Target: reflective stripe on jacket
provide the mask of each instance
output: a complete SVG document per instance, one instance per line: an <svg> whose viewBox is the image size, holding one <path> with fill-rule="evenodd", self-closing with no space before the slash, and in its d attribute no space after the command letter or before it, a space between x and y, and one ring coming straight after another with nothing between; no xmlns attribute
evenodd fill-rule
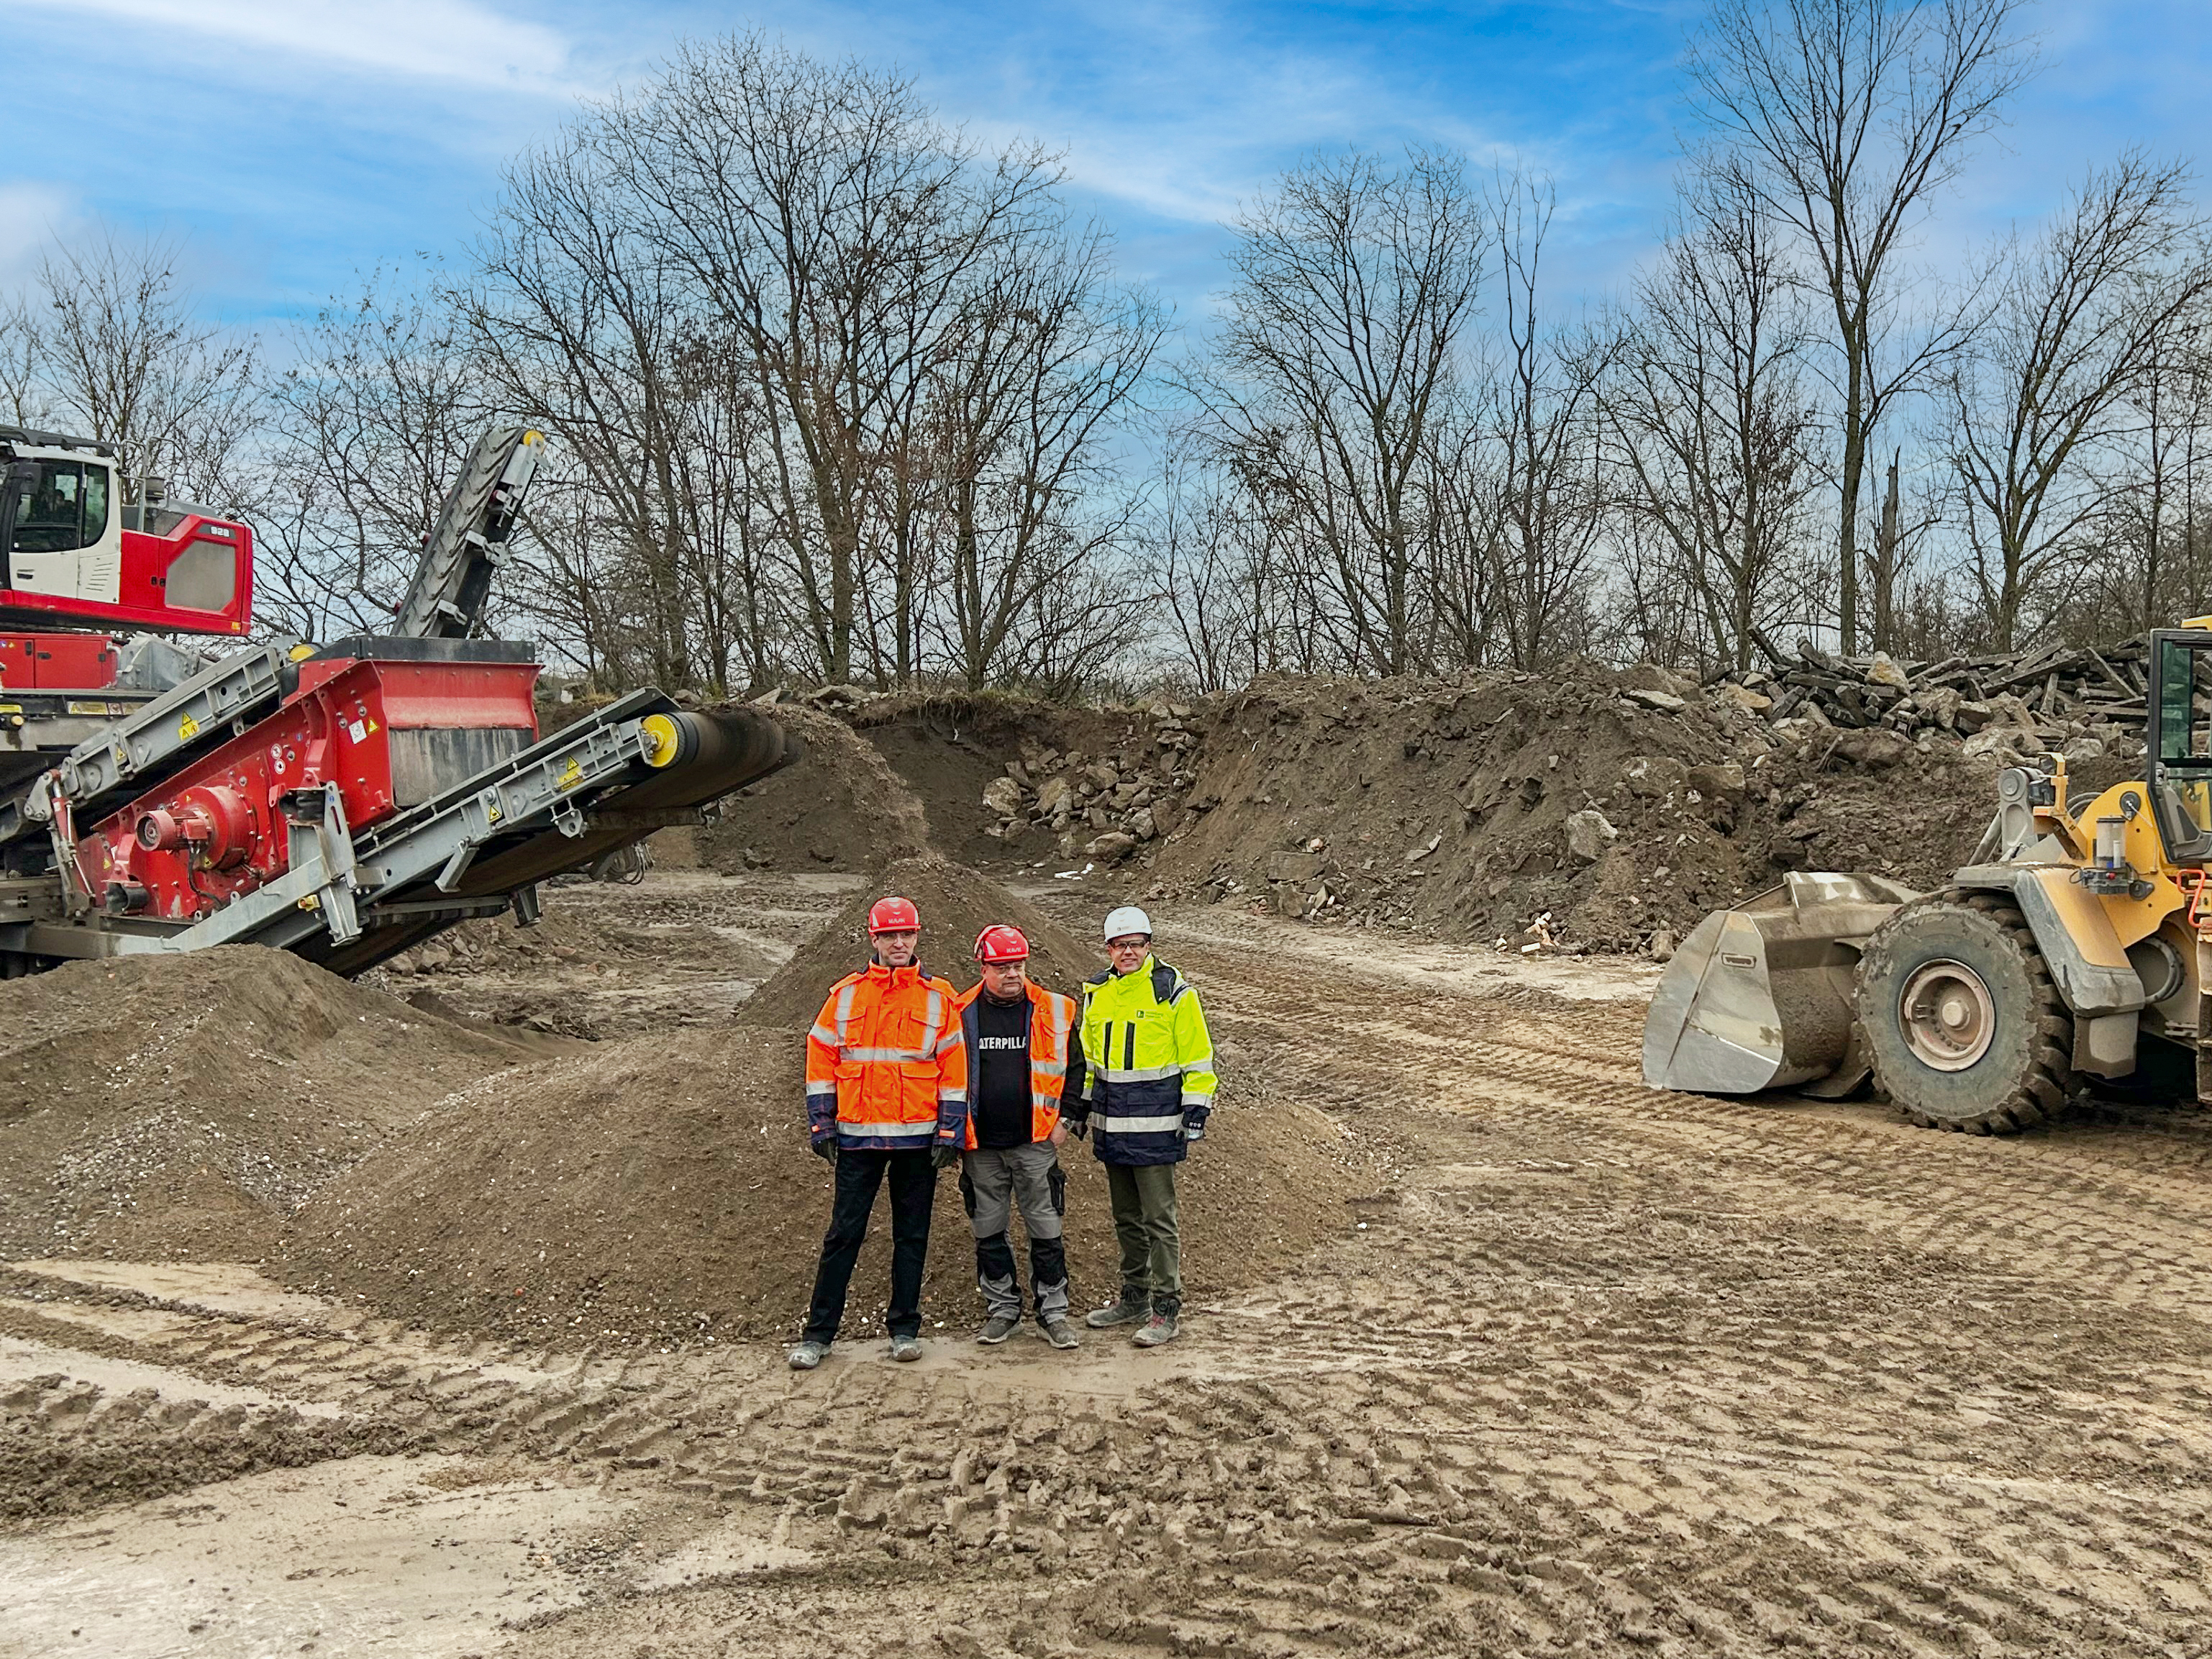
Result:
<svg viewBox="0 0 2212 1659"><path fill-rule="evenodd" d="M1084 984L1080 1031L1087 1075L1082 1094L1088 1104L1095 1154L1109 1164L1146 1165L1180 1162L1186 1154L1183 1128L1203 1125L1218 1087L1212 1043L1197 994L1176 969L1148 955L1141 967L1126 975L1103 974Z"/></svg>
<svg viewBox="0 0 2212 1659"><path fill-rule="evenodd" d="M810 1135L817 1139L834 1131L843 1148L882 1150L927 1150L934 1144L958 1146L965 1133L968 1066L953 989L946 981L926 975L915 965L892 969L875 963L835 985L806 1040L806 1095Z"/></svg>
<svg viewBox="0 0 2212 1659"><path fill-rule="evenodd" d="M1025 981L1031 1012L1028 1037L1032 1114L1032 1143L1047 1140L1060 1120L1061 1098L1069 1074L1070 1048L1076 1013L1074 1000ZM980 1076L976 1060L977 1018L974 1011L983 988L980 983L958 995L969 1077L972 1079ZM972 1149L978 1145L971 1111L965 1133L964 1145Z"/></svg>

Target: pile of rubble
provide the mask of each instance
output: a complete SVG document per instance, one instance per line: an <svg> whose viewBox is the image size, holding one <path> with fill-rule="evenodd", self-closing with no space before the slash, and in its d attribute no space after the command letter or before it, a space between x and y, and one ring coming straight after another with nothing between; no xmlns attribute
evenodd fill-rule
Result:
<svg viewBox="0 0 2212 1659"><path fill-rule="evenodd" d="M2108 649L2053 645L2027 653L1954 657L1931 662L1899 661L1884 653L1843 659L1801 641L1794 661L1724 676L1711 689L1767 723L1778 738L1801 738L1823 728L1892 731L1917 744L1955 738L1969 759L1986 753L2008 758L2057 750L2075 760L2126 752L2137 743L2147 709L2148 641L2141 635Z"/></svg>
<svg viewBox="0 0 2212 1659"><path fill-rule="evenodd" d="M1115 746L1096 752L1050 747L1036 738L1024 738L1019 756L982 790L982 803L994 818L983 832L994 839L1012 841L1034 826L1054 834L1062 856L1081 855L1099 862L1116 862L1178 830L1190 816L1205 812L1218 804L1212 797L1194 793L1200 736L1191 726L1194 711L1188 705L1158 701L1130 711L1133 716Z"/></svg>

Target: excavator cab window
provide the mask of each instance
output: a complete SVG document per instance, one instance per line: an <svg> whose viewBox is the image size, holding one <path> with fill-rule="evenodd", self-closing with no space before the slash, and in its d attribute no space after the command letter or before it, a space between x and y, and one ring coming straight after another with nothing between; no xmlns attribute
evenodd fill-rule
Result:
<svg viewBox="0 0 2212 1659"><path fill-rule="evenodd" d="M2212 630L2154 630L2152 635L2152 696L2149 700L2148 744L2154 814L2169 858L2177 866L2201 866L2212 862Z"/></svg>
<svg viewBox="0 0 2212 1659"><path fill-rule="evenodd" d="M96 544L106 532L109 506L108 469L97 464L48 459L34 462L38 476L25 478L14 517L10 551L28 554L49 554L71 551Z"/></svg>

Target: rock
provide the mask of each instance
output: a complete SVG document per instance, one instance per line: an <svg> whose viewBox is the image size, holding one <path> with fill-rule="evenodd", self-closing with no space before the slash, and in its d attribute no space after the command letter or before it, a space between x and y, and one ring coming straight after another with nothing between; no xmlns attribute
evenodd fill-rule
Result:
<svg viewBox="0 0 2212 1659"><path fill-rule="evenodd" d="M1012 776L1000 776L985 786L981 793L982 804L1002 819L1012 819L1019 815L1022 809L1022 792L1020 784Z"/></svg>
<svg viewBox="0 0 2212 1659"><path fill-rule="evenodd" d="M2070 763L2092 760L2103 757L2106 751L2105 744L2095 738L2084 735L2072 739L2064 745L2061 751L2062 757Z"/></svg>
<svg viewBox="0 0 2212 1659"><path fill-rule="evenodd" d="M1677 706L1692 687L1691 683L1650 662L1640 662L1621 673L1616 684L1624 695L1633 696L1639 692L1656 694L1674 699Z"/></svg>
<svg viewBox="0 0 2212 1659"><path fill-rule="evenodd" d="M1687 769L1686 782L1688 788L1707 797L1727 799L1741 799L1746 791L1746 779L1742 765L1733 763L1692 766Z"/></svg>
<svg viewBox="0 0 2212 1659"><path fill-rule="evenodd" d="M423 972L435 971L450 964L454 959L454 951L444 943L431 942L416 950L415 955L417 966Z"/></svg>
<svg viewBox="0 0 2212 1659"><path fill-rule="evenodd" d="M1066 776L1054 776L1047 780L1038 789L1036 808L1039 817L1052 817L1060 813L1066 805L1073 791Z"/></svg>
<svg viewBox="0 0 2212 1659"><path fill-rule="evenodd" d="M1913 700L1930 722L1944 730L1954 730L1957 726L1964 698L1955 688L1931 687L1916 692Z"/></svg>
<svg viewBox="0 0 2212 1659"><path fill-rule="evenodd" d="M1978 732L1991 722L1993 710L1988 702L1962 699L1956 707L1954 718L1954 728L1961 733L1971 734Z"/></svg>
<svg viewBox="0 0 2212 1659"><path fill-rule="evenodd" d="M1676 941L1672 930L1662 928L1655 932L1650 939L1648 949L1652 959L1662 963L1670 961L1676 950Z"/></svg>
<svg viewBox="0 0 2212 1659"><path fill-rule="evenodd" d="M1081 780L1096 790L1105 791L1114 789L1121 781L1115 767L1102 760L1092 763L1082 769Z"/></svg>
<svg viewBox="0 0 2212 1659"><path fill-rule="evenodd" d="M1772 706L1772 700L1745 685L1730 683L1720 687L1720 695L1724 701L1747 714L1762 714Z"/></svg>
<svg viewBox="0 0 2212 1659"><path fill-rule="evenodd" d="M1164 797L1155 801L1150 809L1159 834L1164 836L1172 835L1184 820L1185 811L1182 803L1173 797Z"/></svg>
<svg viewBox="0 0 2212 1659"><path fill-rule="evenodd" d="M2016 764L2023 757L2014 745L2022 734L2014 729L1994 726L1972 734L1966 739L1961 750L1964 757L1970 760L1993 756L2005 764Z"/></svg>
<svg viewBox="0 0 2212 1659"><path fill-rule="evenodd" d="M1865 678L1871 684L1893 688L1901 691L1910 690L1910 681L1899 665L1886 653L1878 651L1874 655L1866 671Z"/></svg>
<svg viewBox="0 0 2212 1659"><path fill-rule="evenodd" d="M1311 853L1279 851L1269 854L1267 864L1267 878L1272 882L1302 884L1317 878L1322 873L1326 863L1325 856Z"/></svg>
<svg viewBox="0 0 2212 1659"><path fill-rule="evenodd" d="M1913 750L1911 741L1901 733L1887 728L1878 727L1846 732L1835 741L1831 755L1872 771L1884 770L1898 763Z"/></svg>
<svg viewBox="0 0 2212 1659"><path fill-rule="evenodd" d="M1157 838L1158 833L1155 814L1150 807L1139 807L1131 813L1126 823L1126 829L1139 842L1146 842Z"/></svg>
<svg viewBox="0 0 2212 1659"><path fill-rule="evenodd" d="M1571 859L1583 865L1595 864L1604 854L1609 843L1616 838L1618 832L1602 813L1595 809L1584 809L1569 816L1565 822L1568 853Z"/></svg>
<svg viewBox="0 0 2212 1659"><path fill-rule="evenodd" d="M1991 723L2024 729L2033 728L2037 723L2035 715L2021 697L2007 692L1990 700Z"/></svg>
<svg viewBox="0 0 2212 1659"><path fill-rule="evenodd" d="M1667 714L1679 713L1686 705L1684 698L1670 692L1632 687L1621 692L1624 697L1652 711Z"/></svg>
<svg viewBox="0 0 2212 1659"><path fill-rule="evenodd" d="M1098 836L1087 843L1084 849L1087 856L1101 861L1115 861L1127 856L1138 844L1137 838L1124 831L1112 830Z"/></svg>

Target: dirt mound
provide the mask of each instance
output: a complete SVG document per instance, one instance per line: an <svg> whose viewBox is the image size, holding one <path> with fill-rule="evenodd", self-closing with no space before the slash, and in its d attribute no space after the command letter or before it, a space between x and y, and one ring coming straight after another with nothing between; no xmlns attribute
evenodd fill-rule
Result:
<svg viewBox="0 0 2212 1659"><path fill-rule="evenodd" d="M733 872L750 868L866 872L922 851L930 845L930 830L921 803L878 750L842 720L804 705L785 704L775 709L776 720L803 739L807 750L801 761L727 796L694 840L695 855L707 867Z"/></svg>
<svg viewBox="0 0 2212 1659"><path fill-rule="evenodd" d="M900 860L882 870L869 887L856 893L829 923L741 1007L738 1017L747 1024L796 1029L811 1023L831 985L866 961L866 922L870 905L884 893L906 896L917 904L923 924L921 954L924 966L962 990L973 982L972 942L985 926L1005 921L1021 928L1031 945L1030 973L1040 983L1068 994L1102 963L1100 951L1085 949L1070 932L1031 904L973 872L933 855Z"/></svg>
<svg viewBox="0 0 2212 1659"><path fill-rule="evenodd" d="M129 1255L253 1258L262 1254L276 1218L444 1094L524 1059L520 1047L341 979L285 951L236 945L187 955L81 962L10 984L0 1002L0 1254L21 1258L106 1251Z"/></svg>
<svg viewBox="0 0 2212 1659"><path fill-rule="evenodd" d="M1459 684L1273 679L1202 710L1192 818L1161 848L1155 872L1170 887L1214 899L1249 896L1295 916L1522 943L1540 919L1546 935L1593 948L1638 949L1662 933L1678 936L1707 910L1771 886L1794 867L1869 871L1929 888L1968 859L1994 807L1995 757L1967 758L1957 742L1911 743L1892 731L1827 731L1779 738L1738 704L1646 665L1621 673L1593 665L1560 678L1495 675ZM2077 768L2081 783L2118 763Z"/></svg>
<svg viewBox="0 0 2212 1659"><path fill-rule="evenodd" d="M421 1127L324 1189L297 1215L286 1273L295 1283L448 1329L575 1343L791 1337L802 1319L828 1215L832 1171L809 1151L805 1135L801 1045L795 1033L731 1027L623 1042L456 1096ZM1344 1200L1371 1186L1356 1146L1322 1113L1287 1099L1251 1103L1231 1098L1186 1167L1182 1206L1188 1293L1197 1297L1268 1279L1310 1247L1356 1224ZM1067 1145L1069 1260L1077 1296L1103 1303L1117 1287L1118 1259L1103 1170L1082 1142ZM924 1302L925 1325L963 1326L975 1316L972 1248L955 1179L940 1180ZM887 1286L887 1206L881 1202L849 1304L848 1334L878 1331Z"/></svg>

